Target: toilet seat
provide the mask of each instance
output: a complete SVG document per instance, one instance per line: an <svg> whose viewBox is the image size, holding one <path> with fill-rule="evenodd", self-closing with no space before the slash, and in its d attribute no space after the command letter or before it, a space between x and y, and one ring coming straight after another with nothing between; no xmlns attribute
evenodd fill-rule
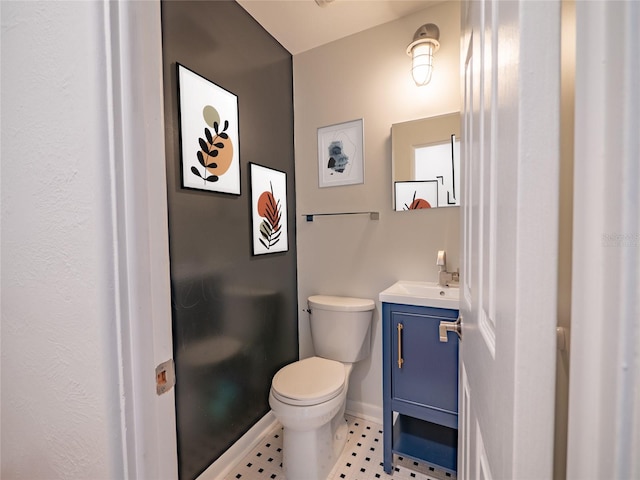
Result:
<svg viewBox="0 0 640 480"><path fill-rule="evenodd" d="M285 366L277 372L272 381L272 392L275 398L288 405L307 406L316 405L328 401L337 396L343 391L345 382L345 368L343 363L319 357L310 357Z"/></svg>

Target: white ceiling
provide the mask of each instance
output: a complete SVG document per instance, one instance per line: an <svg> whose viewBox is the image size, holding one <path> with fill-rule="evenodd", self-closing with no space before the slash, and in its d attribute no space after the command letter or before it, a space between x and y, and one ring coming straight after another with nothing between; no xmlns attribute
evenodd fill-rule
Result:
<svg viewBox="0 0 640 480"><path fill-rule="evenodd" d="M239 4L293 55L373 27L406 16L440 2L444 0L334 0L322 7L317 4L315 0L237 0Z"/></svg>

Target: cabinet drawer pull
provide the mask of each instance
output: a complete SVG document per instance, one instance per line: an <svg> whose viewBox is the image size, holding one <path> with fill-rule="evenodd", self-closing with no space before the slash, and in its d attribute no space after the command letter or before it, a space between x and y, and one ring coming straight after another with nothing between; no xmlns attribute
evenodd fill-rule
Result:
<svg viewBox="0 0 640 480"><path fill-rule="evenodd" d="M398 322L397 327L398 349L398 358L397 362L398 364L398 368L402 368L404 361L402 357L402 336L403 324Z"/></svg>

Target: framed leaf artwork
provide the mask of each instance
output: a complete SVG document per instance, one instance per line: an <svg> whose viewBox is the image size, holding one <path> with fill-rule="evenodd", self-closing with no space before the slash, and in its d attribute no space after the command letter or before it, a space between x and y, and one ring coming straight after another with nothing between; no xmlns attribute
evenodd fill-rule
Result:
<svg viewBox="0 0 640 480"><path fill-rule="evenodd" d="M252 233L253 255L257 255L288 251L287 209L286 186L286 173L259 165L250 162L251 199L252 211Z"/></svg>
<svg viewBox="0 0 640 480"><path fill-rule="evenodd" d="M240 195L239 129L237 96L178 63L177 67L178 85L182 187L186 188Z"/></svg>

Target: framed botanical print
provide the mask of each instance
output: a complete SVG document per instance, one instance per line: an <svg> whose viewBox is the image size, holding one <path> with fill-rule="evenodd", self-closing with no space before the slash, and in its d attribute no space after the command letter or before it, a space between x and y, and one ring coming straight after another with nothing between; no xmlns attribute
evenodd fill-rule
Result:
<svg viewBox="0 0 640 480"><path fill-rule="evenodd" d="M187 68L177 63L180 131L181 168L182 187L186 188L240 195L239 128L237 96Z"/></svg>
<svg viewBox="0 0 640 480"><path fill-rule="evenodd" d="M251 201L252 209L252 236L253 254L257 255L288 251L287 208L286 183L286 173L259 165L250 162Z"/></svg>

